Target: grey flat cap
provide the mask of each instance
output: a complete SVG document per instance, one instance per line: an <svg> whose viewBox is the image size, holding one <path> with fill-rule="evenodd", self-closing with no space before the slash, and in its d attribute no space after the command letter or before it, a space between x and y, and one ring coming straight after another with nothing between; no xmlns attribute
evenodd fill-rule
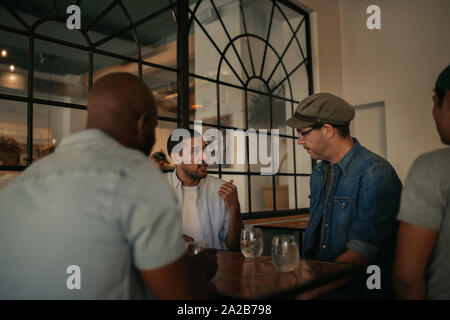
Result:
<svg viewBox="0 0 450 320"><path fill-rule="evenodd" d="M319 93L310 96L302 100L297 107L293 116L286 121L286 125L295 128L299 128L299 129L311 126L315 124L328 123L336 125L344 125L349 124L355 115L355 110L348 102L330 93Z"/></svg>

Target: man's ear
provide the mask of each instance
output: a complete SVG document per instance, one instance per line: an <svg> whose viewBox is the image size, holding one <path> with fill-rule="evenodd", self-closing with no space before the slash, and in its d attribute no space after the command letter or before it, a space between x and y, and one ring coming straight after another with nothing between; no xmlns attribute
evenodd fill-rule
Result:
<svg viewBox="0 0 450 320"><path fill-rule="evenodd" d="M138 120L137 125L138 132L141 133L145 132L145 131L148 126L148 122L149 122L151 118L149 113L148 112L144 112L139 116Z"/></svg>
<svg viewBox="0 0 450 320"><path fill-rule="evenodd" d="M331 125L327 123L325 124L324 124L322 128L324 128L326 131L325 132L327 136L328 137L330 138L334 136L335 134L335 130L334 130L335 128Z"/></svg>

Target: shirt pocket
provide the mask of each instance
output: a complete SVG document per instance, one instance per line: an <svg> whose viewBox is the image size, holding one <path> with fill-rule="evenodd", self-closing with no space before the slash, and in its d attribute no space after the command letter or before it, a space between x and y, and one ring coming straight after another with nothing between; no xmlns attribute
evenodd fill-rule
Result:
<svg viewBox="0 0 450 320"><path fill-rule="evenodd" d="M335 196L333 199L334 205L333 220L334 228L339 230L343 232L348 232L351 226L352 222L355 212L355 204L353 197Z"/></svg>

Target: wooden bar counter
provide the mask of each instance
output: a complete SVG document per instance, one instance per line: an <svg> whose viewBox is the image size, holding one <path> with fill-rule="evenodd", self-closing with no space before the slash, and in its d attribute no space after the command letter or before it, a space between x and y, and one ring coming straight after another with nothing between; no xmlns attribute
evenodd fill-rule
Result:
<svg viewBox="0 0 450 320"><path fill-rule="evenodd" d="M289 273L284 273L277 271L273 264L270 256L263 256L253 259L246 259L241 253L225 251L217 251L218 263L218 270L215 276L212 280L220 295L226 298L239 299L288 299L293 298L297 295L342 279L357 276L361 274L363 270L360 266L347 264L323 262L308 260L300 260L298 268L294 271Z"/></svg>

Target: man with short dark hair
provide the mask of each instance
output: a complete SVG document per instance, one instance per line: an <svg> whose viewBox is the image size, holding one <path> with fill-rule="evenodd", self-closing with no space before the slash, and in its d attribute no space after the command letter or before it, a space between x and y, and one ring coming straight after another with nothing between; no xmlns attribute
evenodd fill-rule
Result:
<svg viewBox="0 0 450 320"><path fill-rule="evenodd" d="M182 214L182 233L187 241L196 241L210 248L221 249L227 248L236 251L240 250L240 233L243 226L238 197L237 188L231 181L227 182L221 179L207 175L208 166L204 150L207 145L200 133L192 129L186 130L187 136L180 140L172 134L168 139L167 144L168 153L177 166L173 172L166 173L169 183L175 191ZM178 155L173 149L178 145L182 147ZM188 151L188 155L182 153Z"/></svg>
<svg viewBox="0 0 450 320"><path fill-rule="evenodd" d="M401 221L398 235L394 274L394 282L397 299L450 299L450 278L449 274L450 266L450 147L441 149L423 154L415 160L408 174L402 195L400 211L397 218ZM446 145L450 145L450 65L444 69L436 80L433 98L433 115L441 141Z"/></svg>
<svg viewBox="0 0 450 320"><path fill-rule="evenodd" d="M328 93L320 93L308 97L300 102L293 117L286 122L287 125L297 129L299 137L298 142L310 155L312 159L323 160L313 168L310 183L310 219L304 236L303 257L311 259L368 265L373 264L381 265L382 279L389 280L389 265L392 261L395 227L395 216L397 212L400 197L401 183L395 171L389 163L384 159L360 145L357 139L350 137L348 127L355 114L354 108L343 99Z"/></svg>
<svg viewBox="0 0 450 320"><path fill-rule="evenodd" d="M64 138L53 154L35 162L16 179L0 192L0 299L139 299L147 297L147 288L153 297L164 299L210 298L215 290L208 280L215 271L193 267L194 259L186 254L186 247L180 231L180 215L173 193L160 172L147 158L154 142L157 111L154 98L150 90L139 78L127 73L113 73L100 78L91 89L87 102L87 129Z"/></svg>

